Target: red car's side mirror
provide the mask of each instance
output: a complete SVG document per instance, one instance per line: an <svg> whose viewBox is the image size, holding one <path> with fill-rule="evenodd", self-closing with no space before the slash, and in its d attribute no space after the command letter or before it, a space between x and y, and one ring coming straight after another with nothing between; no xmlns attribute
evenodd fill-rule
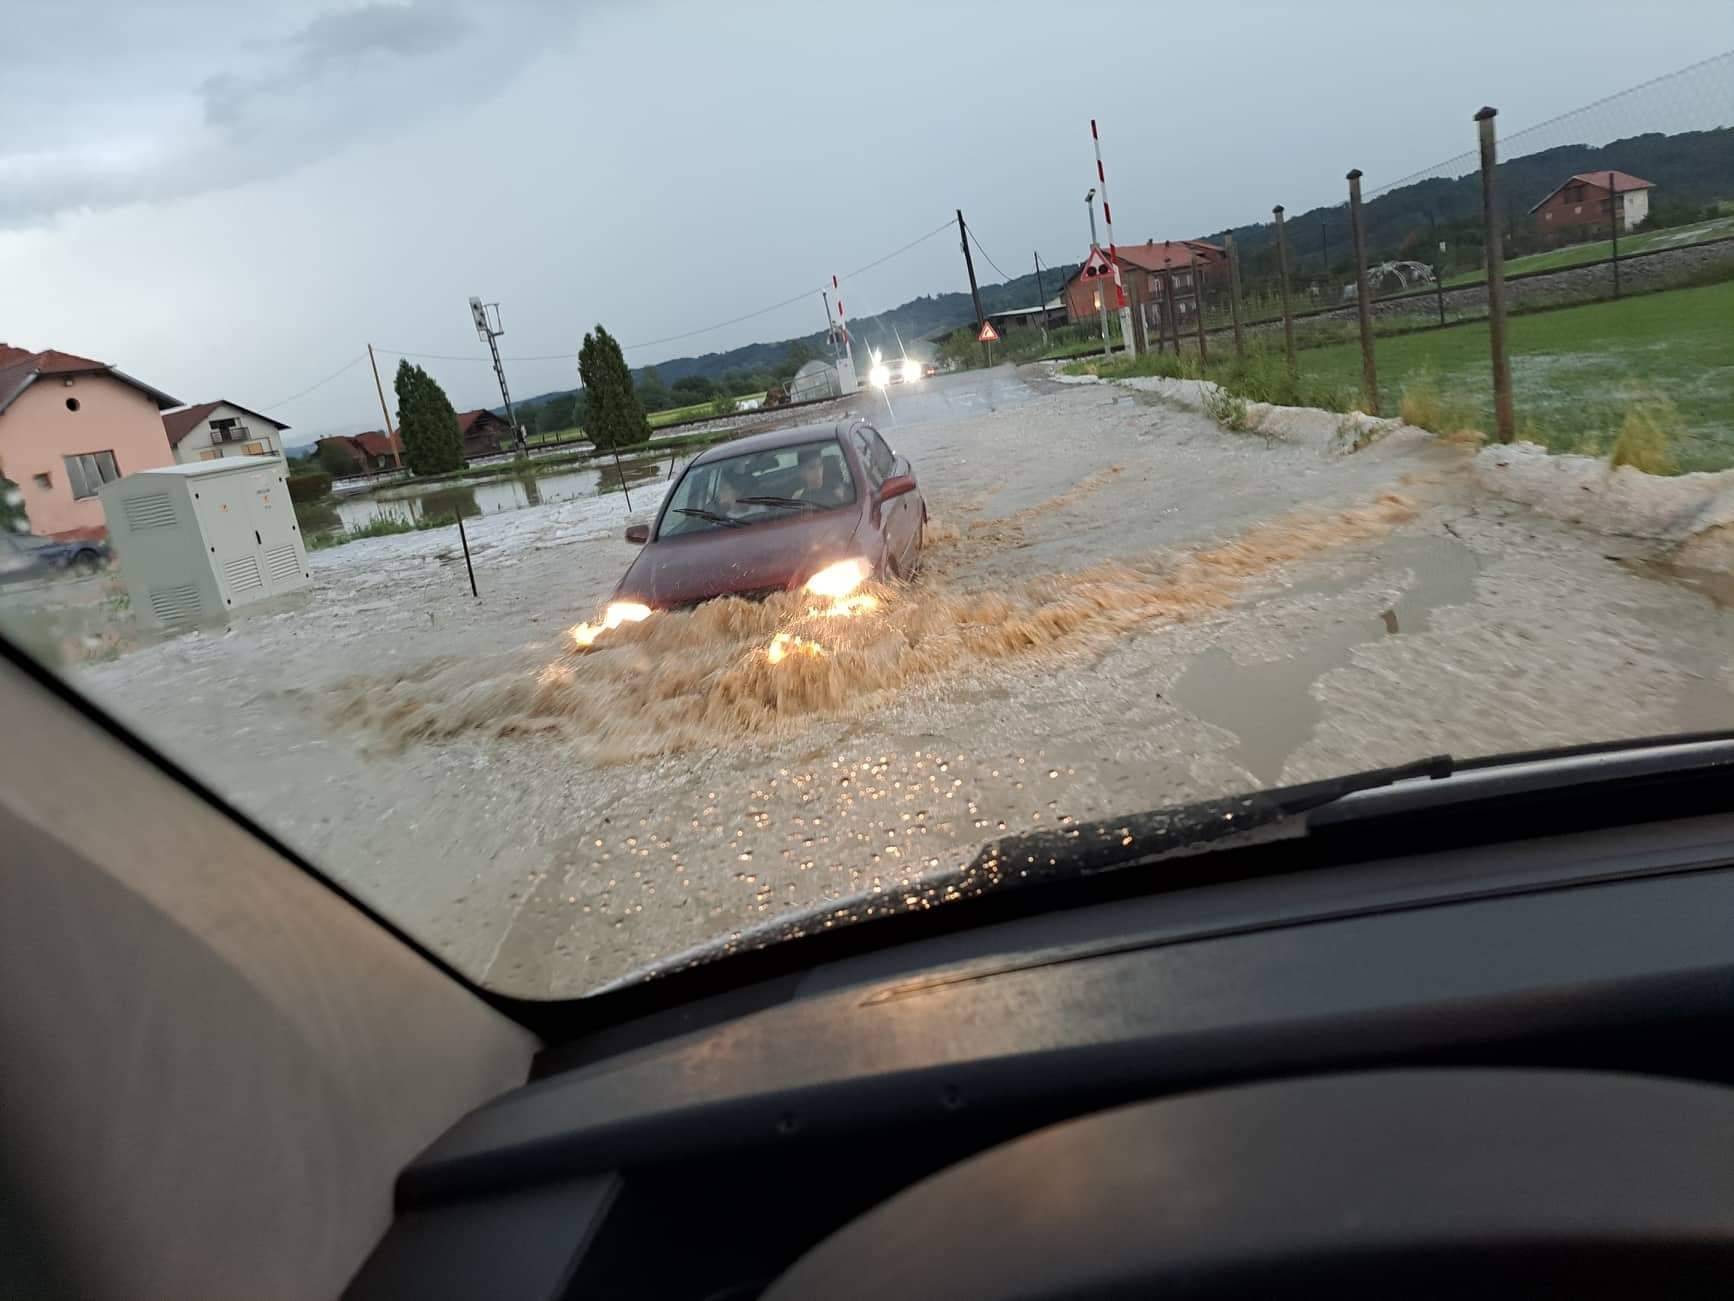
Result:
<svg viewBox="0 0 1734 1301"><path fill-rule="evenodd" d="M885 480L879 491L879 501L884 502L916 490L917 485L914 477L910 475L893 475Z"/></svg>
<svg viewBox="0 0 1734 1301"><path fill-rule="evenodd" d="M629 543L642 544L648 543L650 535L650 528L648 524L634 524L628 526L625 531L625 538Z"/></svg>

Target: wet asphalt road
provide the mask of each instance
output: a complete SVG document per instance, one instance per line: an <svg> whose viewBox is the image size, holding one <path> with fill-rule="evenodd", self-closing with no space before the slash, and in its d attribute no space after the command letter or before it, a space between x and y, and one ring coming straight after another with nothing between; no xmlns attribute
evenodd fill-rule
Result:
<svg viewBox="0 0 1734 1301"><path fill-rule="evenodd" d="M606 662L572 659L563 629L594 610L630 558L623 503L600 500L485 520L472 532L484 598L472 604L438 535L377 539L322 553L318 587L297 611L238 623L227 636L178 639L79 670L79 682L457 965L515 993L576 995L693 946L858 892L906 907L996 836L1449 752L1463 756L1734 723L1734 631L1728 612L1699 592L1641 575L1597 540L1476 493L1455 450L1397 437L1351 456L1220 430L1200 416L1109 387L1066 388L1004 369L952 376L856 403L915 464L936 522L927 571L856 660L840 639L826 662L872 664L874 687L829 703L778 695L748 733L707 727L702 684L666 702L683 743L659 748L639 721L597 719L600 675L612 671L622 700L689 662L758 667L762 637L671 652L650 644ZM440 721L442 734L404 737L373 723L393 709Z"/></svg>

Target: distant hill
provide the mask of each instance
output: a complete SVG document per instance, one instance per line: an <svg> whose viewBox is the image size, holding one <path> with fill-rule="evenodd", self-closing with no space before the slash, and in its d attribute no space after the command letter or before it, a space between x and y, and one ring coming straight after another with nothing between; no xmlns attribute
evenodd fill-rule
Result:
<svg viewBox="0 0 1734 1301"><path fill-rule="evenodd" d="M858 362L865 347L896 351L898 338L912 350L927 336L974 322L974 311L968 291L919 296L883 313L848 320ZM653 364L665 385L693 374L715 380L727 372L775 372L792 344L803 343L822 356L826 350L823 330L806 335L744 345L727 351L673 358ZM1037 276L1033 273L1004 282L979 285L984 311L989 313L1036 304L1038 300ZM1042 270L1041 287L1051 300L1079 264L1068 264ZM575 394L576 388L544 392L516 404L522 409ZM642 377L645 367L634 369L634 379Z"/></svg>
<svg viewBox="0 0 1734 1301"><path fill-rule="evenodd" d="M1618 169L1656 183L1651 203L1702 205L1734 196L1734 127L1667 135L1654 132L1615 141L1603 146L1565 145L1510 159L1498 165L1497 189L1509 228L1527 233L1528 210L1574 173ZM1478 249L1482 243L1480 182L1478 170L1455 178L1428 178L1382 194L1364 204L1370 261L1408 255L1427 262L1437 237ZM1346 201L1284 216L1294 270L1297 275L1316 275L1327 265L1334 272L1348 268L1352 255ZM1274 223L1261 223L1232 228L1245 275L1255 278L1275 274ZM1220 243L1224 231L1206 237Z"/></svg>

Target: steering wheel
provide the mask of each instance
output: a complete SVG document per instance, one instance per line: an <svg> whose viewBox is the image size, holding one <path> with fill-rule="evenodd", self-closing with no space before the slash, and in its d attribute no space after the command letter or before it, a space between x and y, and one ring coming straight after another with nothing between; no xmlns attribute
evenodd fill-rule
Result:
<svg viewBox="0 0 1734 1301"><path fill-rule="evenodd" d="M1722 1087L1646 1077L1576 1072L1439 1069L1324 1076L1224 1089L1132 1105L1058 1124L981 1153L899 1193L814 1247L765 1293L766 1301L798 1298L1009 1301L1117 1297L1379 1296L1555 1295L1577 1297L1728 1294L1734 1279L1734 1093Z"/></svg>

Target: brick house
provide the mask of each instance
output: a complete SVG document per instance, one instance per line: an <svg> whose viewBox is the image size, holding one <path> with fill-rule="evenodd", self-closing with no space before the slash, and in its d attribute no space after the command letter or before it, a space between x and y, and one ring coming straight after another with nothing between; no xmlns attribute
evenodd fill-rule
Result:
<svg viewBox="0 0 1734 1301"><path fill-rule="evenodd" d="M1228 279L1228 259L1224 248L1201 240L1161 241L1149 240L1142 244L1118 245L1116 250L1121 276L1136 325L1151 333L1160 328L1161 303L1167 283L1172 283L1177 323L1182 333L1190 328L1194 289L1192 278L1195 269L1208 289ZM1115 309L1111 276L1085 277L1082 266L1062 289L1068 323L1092 323L1098 320L1101 295L1105 295L1111 314Z"/></svg>
<svg viewBox="0 0 1734 1301"><path fill-rule="evenodd" d="M224 400L219 400L163 414L162 422L176 460L181 463L221 459L227 456L256 455L279 456L283 454L281 432L290 426Z"/></svg>
<svg viewBox="0 0 1734 1301"><path fill-rule="evenodd" d="M1653 183L1617 170L1574 174L1529 210L1540 232L1569 231L1588 226L1604 232L1610 223L1610 204L1617 205L1617 218L1621 232L1631 231L1648 216L1650 190L1655 188Z"/></svg>
<svg viewBox="0 0 1734 1301"><path fill-rule="evenodd" d="M98 492L102 484L132 472L173 464L174 457L159 413L183 404L173 397L102 362L54 350L32 351L0 343L0 475L18 487L31 530L44 536L97 537L107 530Z"/></svg>

